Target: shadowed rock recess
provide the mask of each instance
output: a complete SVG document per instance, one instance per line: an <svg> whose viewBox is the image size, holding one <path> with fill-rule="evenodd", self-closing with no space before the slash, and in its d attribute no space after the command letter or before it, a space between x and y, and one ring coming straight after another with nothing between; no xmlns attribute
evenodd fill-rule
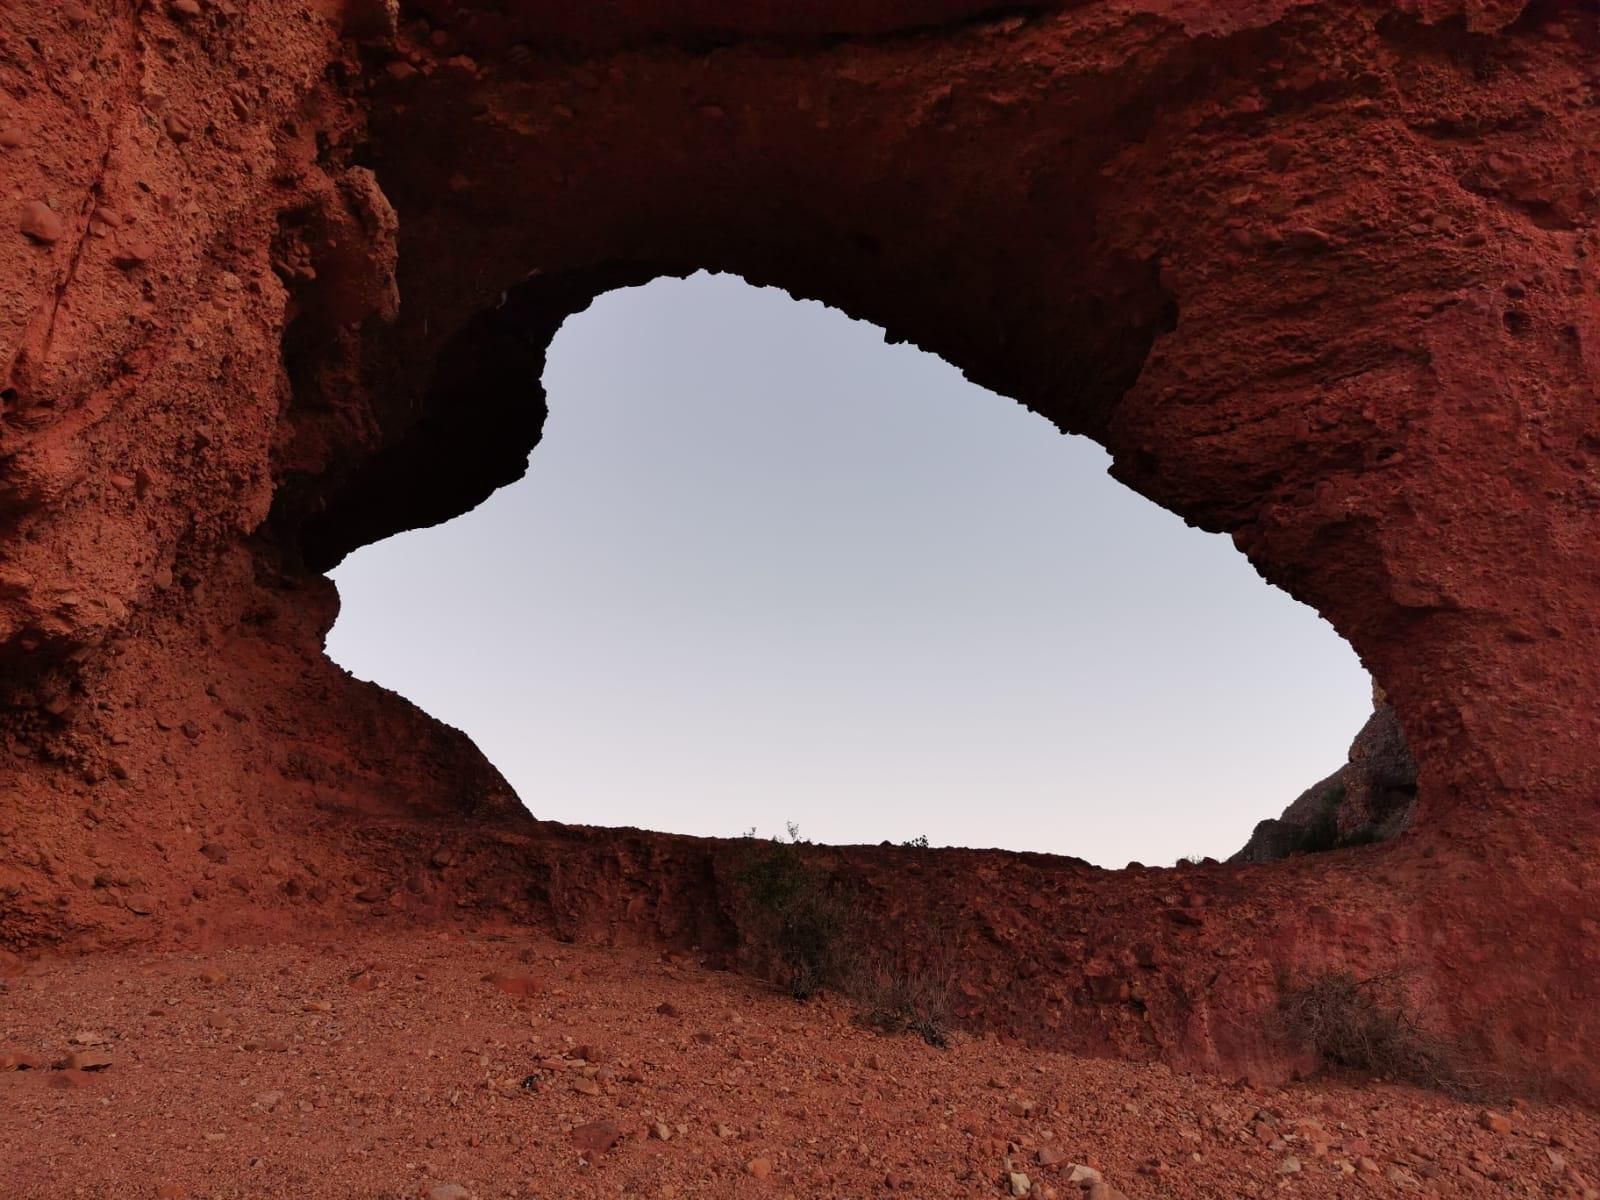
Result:
<svg viewBox="0 0 1600 1200"><path fill-rule="evenodd" d="M818 847L815 861L853 880L866 911L906 940L953 938L960 1019L1043 1044L1267 1076L1302 1064L1272 1016L1284 991L1321 972L1402 973L1420 1019L1475 1064L1525 1087L1600 1098L1600 270L1600 78L1595 4L1504 0L1062 0L997 9L971 0L664 0L562 5L519 0L89 4L15 0L0 11L0 209L0 678L0 942L17 950L199 942L454 919L532 921L572 939L685 946L750 963L733 896L737 844L537 823L467 739L322 656L338 600L323 572L363 543L464 512L522 472L545 415L536 384L553 331L605 289L709 267L826 302L943 356L977 381L1106 446L1119 479L1203 529L1228 532L1266 580L1315 607L1350 641L1387 695L1418 767L1412 827L1397 840L1273 862L1105 872L1072 859L990 852Z"/></svg>

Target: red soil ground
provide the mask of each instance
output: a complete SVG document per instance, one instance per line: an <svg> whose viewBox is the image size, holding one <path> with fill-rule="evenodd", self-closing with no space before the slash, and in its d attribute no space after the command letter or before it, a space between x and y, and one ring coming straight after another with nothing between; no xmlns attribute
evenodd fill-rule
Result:
<svg viewBox="0 0 1600 1200"><path fill-rule="evenodd" d="M1581 1109L1514 1102L1493 1109L1403 1087L1320 1082L1269 1088L1138 1064L1031 1050L1012 1042L956 1035L947 1050L858 1027L847 1005L827 998L802 1005L746 977L707 969L692 956L575 946L519 928L506 932L408 932L368 936L359 948L324 941L197 952L122 953L4 966L0 1064L39 1064L0 1072L0 1194L9 1197L578 1197L686 1198L729 1193L778 1197L987 1197L1011 1195L1014 1170L1038 1198L1410 1195L1595 1197L1600 1174L1600 1117ZM55 1070L74 1053L103 1056L100 1070ZM483 978L496 972L533 981L518 996ZM1101 1188L1071 1184L1074 1163L1103 1172Z"/></svg>

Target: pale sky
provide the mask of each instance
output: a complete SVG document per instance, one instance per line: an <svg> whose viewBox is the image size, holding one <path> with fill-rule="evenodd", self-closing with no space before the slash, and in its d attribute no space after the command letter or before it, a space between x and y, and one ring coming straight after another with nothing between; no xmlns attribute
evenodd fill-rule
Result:
<svg viewBox="0 0 1600 1200"><path fill-rule="evenodd" d="M911 840L1077 855L1108 867L1234 852L1254 826L1335 768L1370 710L1370 682L1351 649L1317 614L1265 583L1225 537L1203 534L1109 479L1102 449L963 379L956 369L835 310L724 276L700 275L609 293L559 331L545 373L550 416L526 476L463 517L359 550L333 573L344 602L327 650L355 675L379 682L468 733L540 818L711 835L779 832L792 820L810 840L843 843Z"/></svg>

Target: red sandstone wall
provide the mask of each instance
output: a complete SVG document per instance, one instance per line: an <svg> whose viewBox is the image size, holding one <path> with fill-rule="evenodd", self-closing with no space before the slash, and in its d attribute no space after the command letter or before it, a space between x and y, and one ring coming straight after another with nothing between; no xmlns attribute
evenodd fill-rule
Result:
<svg viewBox="0 0 1600 1200"><path fill-rule="evenodd" d="M1419 827L1399 845L1277 866L1111 874L1031 857L848 851L843 861L892 919L941 910L961 929L966 1016L1036 1038L1230 1068L1286 1064L1262 1022L1284 980L1305 969L1408 967L1430 1019L1498 1067L1600 1095L1600 1013L1597 482L1597 26L1592 6L1573 3L1072 3L987 20L962 1L862 5L624 4L607 11L428 0L386 28L383 4L18 2L0 12L0 179L0 668L5 694L0 782L0 940L16 948L268 934L304 926L503 912L591 937L656 938L734 949L723 851L706 843L535 826L465 738L329 665L319 651L337 601L317 571L365 540L458 513L519 472L543 417L531 388L559 319L608 286L699 267L733 270L877 321L1113 451L1120 478L1205 527L1229 531L1268 579L1315 605L1350 639L1392 698L1422 768Z"/></svg>

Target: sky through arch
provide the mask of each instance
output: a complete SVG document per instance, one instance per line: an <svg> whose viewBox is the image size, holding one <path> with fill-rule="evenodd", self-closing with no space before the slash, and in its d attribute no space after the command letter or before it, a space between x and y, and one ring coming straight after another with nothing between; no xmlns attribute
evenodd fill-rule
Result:
<svg viewBox="0 0 1600 1200"><path fill-rule="evenodd" d="M551 347L545 380L551 414L526 476L462 518L360 549L334 572L344 607L327 643L333 659L468 732L541 818L718 835L781 831L788 821L819 842L907 840L1068 853L1110 866L1237 850L1255 824L1336 767L1370 708L1370 683L1351 649L1316 613L1265 584L1226 538L1202 533L1108 479L1103 450L966 381L954 367L822 305L704 273L609 293L566 323Z"/></svg>

